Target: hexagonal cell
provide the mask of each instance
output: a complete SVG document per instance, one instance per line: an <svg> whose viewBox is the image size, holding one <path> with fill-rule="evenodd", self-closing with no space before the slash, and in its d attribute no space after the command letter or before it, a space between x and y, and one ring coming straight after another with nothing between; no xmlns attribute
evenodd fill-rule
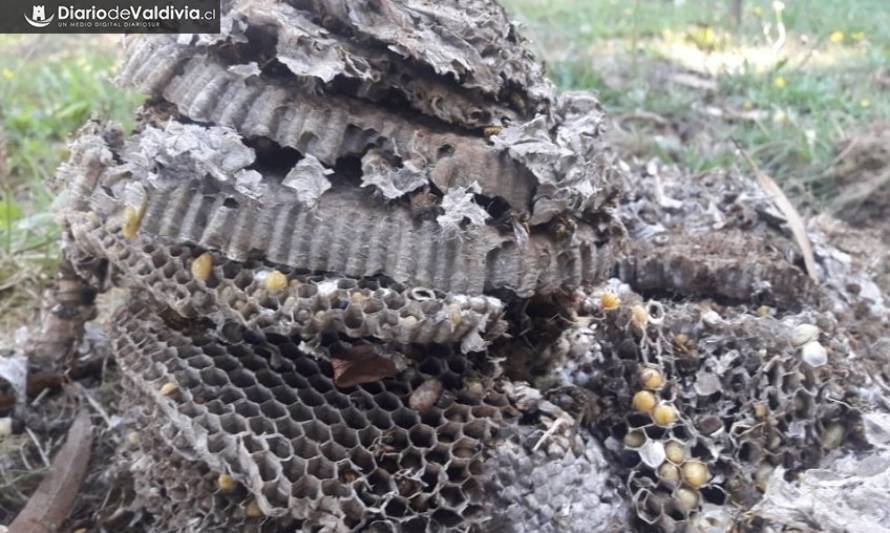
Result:
<svg viewBox="0 0 890 533"><path fill-rule="evenodd" d="M356 430L349 427L341 423L331 425L331 433L333 441L345 448L350 449L358 445L358 438Z"/></svg>
<svg viewBox="0 0 890 533"><path fill-rule="evenodd" d="M281 384L271 388L270 391L275 399L283 405L288 406L300 400L299 397L292 387L286 384Z"/></svg>
<svg viewBox="0 0 890 533"><path fill-rule="evenodd" d="M261 491L262 494L273 507L284 508L288 508L289 502L290 484L282 480L281 481L265 483Z"/></svg>
<svg viewBox="0 0 890 533"><path fill-rule="evenodd" d="M302 477L291 486L291 496L297 499L306 499L313 500L317 499L320 491L320 481L310 475Z"/></svg>
<svg viewBox="0 0 890 533"><path fill-rule="evenodd" d="M302 424L303 431L306 437L316 442L321 443L329 441L331 437L329 428L324 424L316 420L310 420Z"/></svg>
<svg viewBox="0 0 890 533"><path fill-rule="evenodd" d="M390 475L385 471L380 468L376 469L368 476L367 480L371 491L375 494L382 496L390 492L395 490Z"/></svg>
<svg viewBox="0 0 890 533"><path fill-rule="evenodd" d="M333 441L329 441L322 444L320 448L322 455L332 462L336 463L344 459L349 455L345 448Z"/></svg>
<svg viewBox="0 0 890 533"><path fill-rule="evenodd" d="M338 411L328 405L321 405L312 409L316 419L328 425L333 425L341 422L341 417Z"/></svg>
<svg viewBox="0 0 890 533"><path fill-rule="evenodd" d="M325 404L325 398L315 390L309 388L298 390L298 395L300 399L306 406L311 407L315 407L320 406Z"/></svg>
<svg viewBox="0 0 890 533"><path fill-rule="evenodd" d="M409 438L412 445L418 448L428 448L432 446L436 443L436 436L435 431L431 427L423 425L418 425L411 428L409 432Z"/></svg>
<svg viewBox="0 0 890 533"><path fill-rule="evenodd" d="M333 463L324 457L318 456L309 460L307 464L307 473L321 480L330 479L336 479L336 469Z"/></svg>
<svg viewBox="0 0 890 533"><path fill-rule="evenodd" d="M391 416L392 421L398 426L404 429L412 428L420 422L420 418L416 412L406 408L399 408L393 412Z"/></svg>
<svg viewBox="0 0 890 533"><path fill-rule="evenodd" d="M306 460L319 456L319 452L317 444L311 439L304 436L294 438L291 442L292 447L295 455Z"/></svg>
<svg viewBox="0 0 890 533"><path fill-rule="evenodd" d="M446 528L452 528L457 526L462 523L463 519L460 514L454 511L445 509L438 509L432 514L432 519Z"/></svg>
<svg viewBox="0 0 890 533"><path fill-rule="evenodd" d="M351 405L341 410L340 413L344 423L349 427L357 430L362 429L368 425L368 420L363 413L359 411Z"/></svg>
<svg viewBox="0 0 890 533"><path fill-rule="evenodd" d="M276 433L276 429L274 423L267 418L260 416L248 418L248 425L253 433L259 435Z"/></svg>
<svg viewBox="0 0 890 533"><path fill-rule="evenodd" d="M307 378L314 376L320 373L320 370L318 366L313 360L308 357L304 357L294 361L295 368L295 372Z"/></svg>
<svg viewBox="0 0 890 533"><path fill-rule="evenodd" d="M246 418L254 417L260 415L259 407L253 402L249 400L245 399L246 400L240 400L233 405L235 412Z"/></svg>
<svg viewBox="0 0 890 533"><path fill-rule="evenodd" d="M376 407L367 413L366 413L371 424L380 429L385 430L393 426L393 422L389 413Z"/></svg>
<svg viewBox="0 0 890 533"><path fill-rule="evenodd" d="M229 375L229 379L233 385L241 389L246 389L256 384L254 377L248 372L240 369L231 372Z"/></svg>

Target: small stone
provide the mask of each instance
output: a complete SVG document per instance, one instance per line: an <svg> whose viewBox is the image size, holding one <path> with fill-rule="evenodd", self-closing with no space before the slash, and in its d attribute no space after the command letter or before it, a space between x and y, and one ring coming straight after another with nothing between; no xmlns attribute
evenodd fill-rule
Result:
<svg viewBox="0 0 890 533"><path fill-rule="evenodd" d="M827 350L817 341L809 341L801 347L801 356L804 362L814 368L824 366L828 361L828 357Z"/></svg>
<svg viewBox="0 0 890 533"><path fill-rule="evenodd" d="M702 314L701 318L704 324L710 327L716 326L723 322L722 318L716 311L712 310L708 310Z"/></svg>
<svg viewBox="0 0 890 533"><path fill-rule="evenodd" d="M838 448L843 444L846 432L842 424L838 423L831 423L825 427L822 437L822 445L827 449L834 449Z"/></svg>
<svg viewBox="0 0 890 533"><path fill-rule="evenodd" d="M0 420L0 438L8 436L13 433L13 425L11 417L2 417Z"/></svg>
<svg viewBox="0 0 890 533"><path fill-rule="evenodd" d="M140 433L136 431L131 431L127 433L126 438L128 444L133 447L137 447L141 444L142 440Z"/></svg>
<svg viewBox="0 0 890 533"><path fill-rule="evenodd" d="M801 324L792 329L791 335L791 342L796 347L800 347L810 342L818 340L820 332L819 328L812 324Z"/></svg>

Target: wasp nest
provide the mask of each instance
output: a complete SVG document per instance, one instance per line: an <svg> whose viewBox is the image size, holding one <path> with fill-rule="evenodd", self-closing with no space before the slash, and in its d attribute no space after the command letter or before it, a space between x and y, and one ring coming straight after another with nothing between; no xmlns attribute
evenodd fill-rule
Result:
<svg viewBox="0 0 890 533"><path fill-rule="evenodd" d="M141 36L128 41L119 81L150 96L132 135L96 122L84 128L64 169L68 256L84 277L129 288L131 301L115 315L112 336L118 363L133 395L127 398L139 436L116 462L133 475L137 506L147 515L145 530L232 530L416 531L509 529L516 519L536 531L586 530L608 523L620 528L627 517L600 447L580 418L545 400L532 388L508 381L487 348L508 338L509 316L533 295L548 297L603 281L611 274L622 231L610 212L620 189L602 141L603 114L596 100L587 94L556 95L501 8L491 1L437 4L402 0L382 2L224 2L223 34L212 36Z"/></svg>
<svg viewBox="0 0 890 533"><path fill-rule="evenodd" d="M500 7L489 0L432 3L414 0L277 2L224 1L223 33L212 36L139 36L128 41L119 81L150 96L132 135L96 122L84 127L63 170L68 259L85 278L130 289L129 303L114 318L112 337L139 437L119 453L117 465L130 472L146 531L183 531L509 531L680 530L691 527L764 527L769 517L734 513L754 508L778 472L792 477L862 444L859 413L872 407L875 388L853 354L887 323L883 296L868 273L814 232L815 271L804 272L796 243L784 236L784 218L755 186L734 175L672 181L654 165L617 172L603 143L603 113L593 96L555 93Z"/></svg>

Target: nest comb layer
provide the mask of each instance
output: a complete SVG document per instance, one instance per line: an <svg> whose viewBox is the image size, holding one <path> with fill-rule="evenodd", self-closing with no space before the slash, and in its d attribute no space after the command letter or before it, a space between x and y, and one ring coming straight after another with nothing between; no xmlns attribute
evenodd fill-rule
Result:
<svg viewBox="0 0 890 533"><path fill-rule="evenodd" d="M613 229L579 225L569 234L555 236L549 229L534 230L522 239L483 222L488 216L469 193L459 193L454 201L455 219L446 212L435 219L417 216L410 205L393 204L347 185L321 187L324 192L308 199L306 190L290 185L287 176L295 172L326 179L322 173L298 162L288 173L270 171L263 173L248 167L263 161L227 129L170 123L163 129L148 127L118 148L106 145L104 151L95 146L108 134L86 133L73 147L74 156L66 168L73 205L114 225L132 224L144 239L161 238L171 242L188 243L220 252L231 260L242 261L257 255L272 263L306 272L331 273L357 278L383 275L403 284L468 295L504 288L522 296L592 283L608 275L613 265L613 246L607 238ZM459 227L465 214L481 224ZM454 221L454 233L442 225Z"/></svg>
<svg viewBox="0 0 890 533"><path fill-rule="evenodd" d="M411 37L413 32L383 35L333 23L329 29L310 30L313 24L332 19L321 4L293 7L283 4L237 5L231 10L232 27L225 36L186 43L165 36L133 40L119 80L173 104L181 114L193 120L231 127L247 138L260 137L312 156L331 167L342 158L359 158L363 167L362 183L373 186L389 199L399 197L429 183L442 190L478 184L481 194L505 199L513 209L528 216L533 224L546 222L563 211L579 215L600 208L614 197L619 182L612 180L601 137L603 113L591 96L567 94L557 99L498 6L488 1L462 5L459 18L448 20L452 5L418 13L413 2L387 2L381 13L417 24L434 23L421 33L444 31L470 55L453 66L485 56L494 62L492 83L477 84L475 77L490 68L473 66L462 74L438 67L438 61L451 53L436 49L437 38L425 40L421 54L412 54L387 40ZM377 12L373 6L348 2L342 4L349 13ZM466 96L479 104L457 114L449 111ZM438 89L403 89L417 80L435 84ZM363 77L386 90L362 90ZM386 69L373 67L380 53L388 57ZM487 34L485 28L501 25L500 35ZM299 42L300 54L286 50L291 42ZM333 69L320 68L318 63L327 63L336 56ZM469 23L463 32L452 32L450 27ZM472 18L484 12L484 22Z"/></svg>
<svg viewBox="0 0 890 533"><path fill-rule="evenodd" d="M164 242L160 238L144 243L140 238L126 239L119 231L110 231L94 217L72 217L72 230L79 245L92 256L108 258L128 282L141 288L164 308L170 308L186 320L211 320L225 338L230 328L297 337L310 341L329 331L355 338L372 337L386 342L426 344L460 344L464 351L483 349L487 339L498 337L506 327L501 318L504 306L498 299L488 296L452 296L425 289L392 287L373 279L360 280L286 274L261 263L240 263L217 257L207 273L197 278L192 267L204 252L194 246ZM285 276L284 285L270 289L268 284L269 276Z"/></svg>
<svg viewBox="0 0 890 533"><path fill-rule="evenodd" d="M834 449L862 449L860 412L867 408L857 392L838 383L836 376L850 376L849 384L857 381L850 347L831 315L810 311L780 319L749 314L742 308L721 308L722 315L697 303L651 302L647 305L627 288L616 290L623 304L591 325L569 328L547 353L560 382L588 388L599 395L602 409L597 424L608 431L617 464L626 471L628 492L633 496L636 514L641 523L668 532L704 524L703 506L735 506L747 510L761 500L771 473L779 467L794 473L817 467ZM657 401L676 409L677 421L659 425L650 414L633 410L635 392L641 391L641 370L655 367L665 378L652 392ZM703 463L709 475L691 487L680 473L686 462ZM823 362L808 355L821 341L828 356ZM666 452L672 446L683 451L681 459Z"/></svg>
<svg viewBox="0 0 890 533"><path fill-rule="evenodd" d="M512 478L487 460L494 456L546 472L551 461L568 461L589 471L602 467L596 454L561 455L553 459L534 453L517 438L526 431L518 423L518 412L483 369L465 356L430 353L397 377L354 387L336 388L330 363L303 353L289 340L262 341L249 334L239 343L224 343L211 336L189 337L174 331L134 303L115 319L115 347L122 368L149 414L151 429L177 456L205 464L178 472L159 466L167 477L197 476L195 480L166 480L195 498L211 498L217 491L204 486L213 475L226 474L240 483L266 517L301 521L304 527L329 527L331 531L346 531L369 527L376 531L477 530L498 513L491 506L494 497L515 507L521 504L525 493L517 487L505 492ZM603 504L587 490L577 491L572 484L561 501L553 502L566 520L578 520L584 512ZM228 505L224 505L212 521L224 522ZM513 442L507 450L498 444L506 440ZM229 519L240 520L243 516L235 512ZM439 383L438 390L425 384Z"/></svg>

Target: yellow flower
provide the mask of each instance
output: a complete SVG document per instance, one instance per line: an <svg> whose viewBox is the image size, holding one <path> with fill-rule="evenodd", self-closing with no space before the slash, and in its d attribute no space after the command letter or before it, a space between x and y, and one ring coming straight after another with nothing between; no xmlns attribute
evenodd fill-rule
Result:
<svg viewBox="0 0 890 533"><path fill-rule="evenodd" d="M778 76L774 78L773 83L775 87L780 88L780 89L785 87L786 85L786 81L783 76Z"/></svg>
<svg viewBox="0 0 890 533"><path fill-rule="evenodd" d="M840 43L844 41L845 36L843 32L839 31L835 31L831 33L830 37L830 41L833 43Z"/></svg>
<svg viewBox="0 0 890 533"><path fill-rule="evenodd" d="M864 32L856 32L851 34L851 39L854 41L860 41L864 40L865 36Z"/></svg>
<svg viewBox="0 0 890 533"><path fill-rule="evenodd" d="M746 100L743 104L743 109L747 111L748 111L752 110L754 106L752 102L750 100Z"/></svg>
<svg viewBox="0 0 890 533"><path fill-rule="evenodd" d="M14 72L8 68L4 68L3 70L2 68L2 74L3 78L7 80L11 80L14 76Z"/></svg>
<svg viewBox="0 0 890 533"><path fill-rule="evenodd" d="M871 103L869 99L866 98L862 98L859 103L860 107L865 108L871 107Z"/></svg>

